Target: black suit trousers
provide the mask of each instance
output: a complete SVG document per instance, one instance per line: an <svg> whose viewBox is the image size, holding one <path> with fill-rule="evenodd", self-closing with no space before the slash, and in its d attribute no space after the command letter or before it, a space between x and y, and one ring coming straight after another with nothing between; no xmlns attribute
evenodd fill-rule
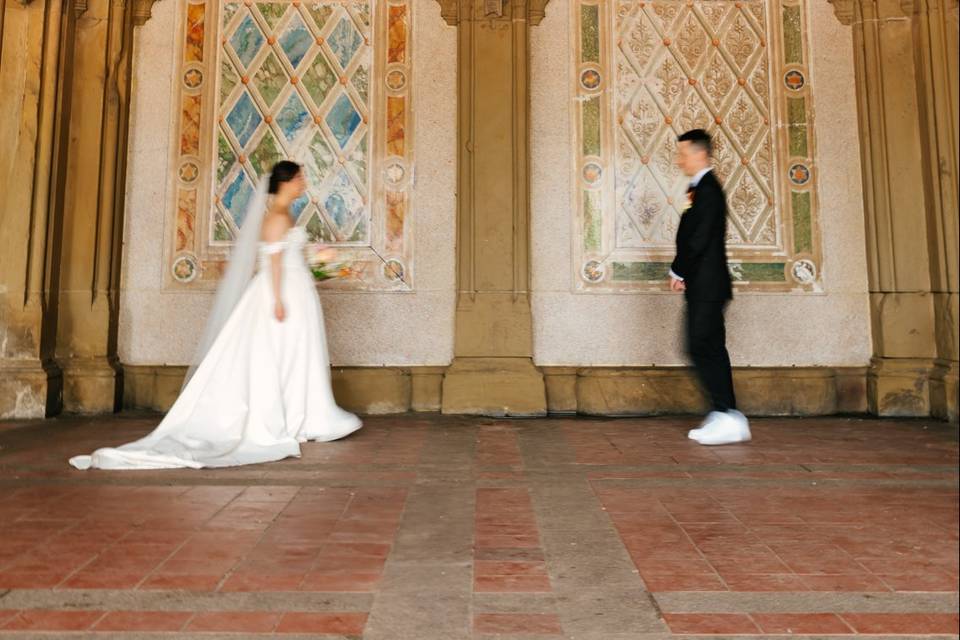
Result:
<svg viewBox="0 0 960 640"><path fill-rule="evenodd" d="M712 410L723 412L736 408L730 359L725 344L725 333L724 312L727 301L704 301L687 298L686 326L687 352L694 364L699 381L712 405Z"/></svg>

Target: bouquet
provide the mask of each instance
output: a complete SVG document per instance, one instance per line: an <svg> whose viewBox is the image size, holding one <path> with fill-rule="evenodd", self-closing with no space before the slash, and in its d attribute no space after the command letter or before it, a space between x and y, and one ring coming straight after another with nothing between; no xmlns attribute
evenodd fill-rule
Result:
<svg viewBox="0 0 960 640"><path fill-rule="evenodd" d="M344 266L333 262L336 260L337 254L335 250L327 246L319 245L315 253L309 258L308 263L313 276L316 281L323 281L342 276L345 268Z"/></svg>

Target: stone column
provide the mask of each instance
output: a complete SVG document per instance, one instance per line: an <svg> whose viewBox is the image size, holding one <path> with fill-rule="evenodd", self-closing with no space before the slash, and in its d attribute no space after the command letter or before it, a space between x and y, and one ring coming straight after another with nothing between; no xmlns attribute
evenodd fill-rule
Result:
<svg viewBox="0 0 960 640"><path fill-rule="evenodd" d="M149 19L152 1L86 0L86 8L77 20L74 71L74 86L61 263L64 267L61 275L56 357L64 373L64 409L79 413L109 412L119 409L122 391L121 371L117 356L118 301L123 220L134 28Z"/></svg>
<svg viewBox="0 0 960 640"><path fill-rule="evenodd" d="M62 263L66 265L61 278L59 322L56 355L64 371L64 402L66 410L83 413L109 412L118 408L120 368L115 355L115 332L117 308L119 242L122 226L123 162L129 83L129 54L131 32L126 25L128 19L125 3L108 0L89 0L86 9L78 19L75 55L75 82L71 120L71 144L67 178L67 203L63 229Z"/></svg>
<svg viewBox="0 0 960 640"><path fill-rule="evenodd" d="M3 1L0 88L3 96L0 142L13 152L0 157L1 228L0 241L0 417L37 417L67 411L93 413L117 409L120 387L116 354L117 306L133 27L148 19L153 0Z"/></svg>
<svg viewBox="0 0 960 640"><path fill-rule="evenodd" d="M455 359L443 378L442 409L444 413L473 413L491 415L542 415L547 412L543 374L532 364L533 331L529 297L529 82L528 28L542 20L546 0L440 0L444 20L458 28L458 301L456 315Z"/></svg>
<svg viewBox="0 0 960 640"><path fill-rule="evenodd" d="M853 27L862 162L874 352L868 387L870 411L883 416L918 416L947 413L947 404L956 405L956 233L957 225L956 174L956 5L954 0L952 27L940 11L935 44L923 31L930 25L931 13L907 0L831 0L841 21ZM944 46L935 51L931 45L953 40L952 59ZM952 85L953 95L940 95ZM950 81L941 76L952 69Z"/></svg>
<svg viewBox="0 0 960 640"><path fill-rule="evenodd" d="M0 0L0 115L0 138L4 151L0 156L0 339L0 418L35 418L58 413L61 406L62 375L54 359L59 267L59 232L63 211L63 188L72 73L72 50L75 7L72 2Z"/></svg>
<svg viewBox="0 0 960 640"><path fill-rule="evenodd" d="M915 63L917 68L918 94L923 153L924 189L928 204L927 215L931 278L934 306L937 361L931 381L931 411L933 415L956 421L958 417L958 349L960 345L960 311L958 305L960 258L960 225L958 221L958 166L960 162L960 110L960 94L958 52L958 0L913 0L904 4L904 9L912 17Z"/></svg>

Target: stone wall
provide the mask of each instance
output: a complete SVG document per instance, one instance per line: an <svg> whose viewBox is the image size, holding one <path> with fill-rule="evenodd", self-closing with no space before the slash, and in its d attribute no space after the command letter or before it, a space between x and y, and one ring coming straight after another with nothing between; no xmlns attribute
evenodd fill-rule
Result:
<svg viewBox="0 0 960 640"><path fill-rule="evenodd" d="M451 361L453 345L456 153L456 33L441 20L439 6L432 0L412 1L413 113L414 161L411 216L416 277L413 292L336 291L322 294L332 359L335 365L373 366L444 365ZM134 64L134 85L121 303L119 347L121 361L130 366L188 364L212 297L211 291L164 290L163 238L170 221L169 148L176 115L174 92L180 75L175 72L178 14L183 2L158 3L152 20L139 31Z"/></svg>
<svg viewBox="0 0 960 640"><path fill-rule="evenodd" d="M684 364L681 341L682 299L666 292L626 291L611 293L575 292L580 269L572 260L576 220L576 186L573 182L575 102L572 92L571 0L552 0L544 22L531 33L532 122L533 310L535 326L535 362L542 366L667 366ZM857 111L851 34L835 19L829 4L806 2L809 29L810 75L816 112L815 143L823 256L821 292L774 293L740 290L728 312L728 343L735 366L789 367L794 366L862 366L870 362L871 348L860 160L857 143Z"/></svg>

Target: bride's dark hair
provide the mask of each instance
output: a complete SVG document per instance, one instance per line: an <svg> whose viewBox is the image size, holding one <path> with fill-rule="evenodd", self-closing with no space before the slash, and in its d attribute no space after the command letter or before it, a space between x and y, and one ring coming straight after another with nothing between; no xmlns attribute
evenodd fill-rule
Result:
<svg viewBox="0 0 960 640"><path fill-rule="evenodd" d="M269 179L268 194L277 194L281 184L291 181L297 176L301 169L300 165L295 162L287 160L283 160L275 164L272 169Z"/></svg>

